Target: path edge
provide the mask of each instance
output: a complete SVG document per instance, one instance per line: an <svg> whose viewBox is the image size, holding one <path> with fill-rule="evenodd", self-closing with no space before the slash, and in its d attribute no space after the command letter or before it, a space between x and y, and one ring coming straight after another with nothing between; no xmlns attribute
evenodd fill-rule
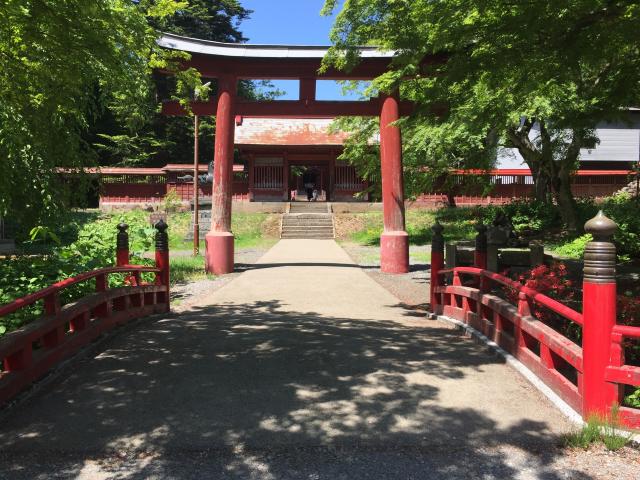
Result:
<svg viewBox="0 0 640 480"><path fill-rule="evenodd" d="M553 404L570 422L579 427L583 426L586 424L581 415L568 404L529 369L513 355L505 350L478 330L458 320L447 316L434 314L427 311L427 318L451 324L464 331L474 338L486 344L493 351L500 356L505 359L506 363L521 375ZM631 442L637 446L640 446L640 434L635 434L626 430L614 429L615 433L621 436L629 436Z"/></svg>

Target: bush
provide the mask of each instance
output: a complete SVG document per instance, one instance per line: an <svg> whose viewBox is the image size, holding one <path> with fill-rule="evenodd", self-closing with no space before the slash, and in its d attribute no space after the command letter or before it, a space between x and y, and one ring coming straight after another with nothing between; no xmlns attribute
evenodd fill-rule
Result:
<svg viewBox="0 0 640 480"><path fill-rule="evenodd" d="M579 259L583 258L585 248L587 243L591 241L593 238L590 234L586 234L566 243L562 244L555 249L555 253L561 256L570 258Z"/></svg>
<svg viewBox="0 0 640 480"><path fill-rule="evenodd" d="M551 228L556 228L562 225L559 209L550 202L544 202L533 200L519 200L495 209L500 210L512 221L515 231L520 234L525 233L531 234L545 231ZM495 212L491 219L495 218Z"/></svg>
<svg viewBox="0 0 640 480"><path fill-rule="evenodd" d="M603 212L618 224L618 230L614 237L618 250L618 254L632 258L640 258L640 216L638 211L640 204L627 193L621 193L607 198L602 205Z"/></svg>
<svg viewBox="0 0 640 480"><path fill-rule="evenodd" d="M113 265L115 260L116 246L117 224L123 221L129 225L130 241L130 250L133 256L132 263L141 264L151 264L150 260L141 257L153 247L155 230L148 224L147 215L143 212L128 212L120 216L109 217L85 224L79 227L76 240L71 243L52 248L46 253L41 255L23 255L0 262L0 304L10 303L16 299L39 290L59 281L72 277L84 272ZM42 306L39 302L33 306L19 311L12 315L0 318L0 335L17 328L40 316L42 312ZM79 298L95 290L95 281L89 281L64 290L60 299L63 305ZM124 285L124 275L109 275L110 286Z"/></svg>

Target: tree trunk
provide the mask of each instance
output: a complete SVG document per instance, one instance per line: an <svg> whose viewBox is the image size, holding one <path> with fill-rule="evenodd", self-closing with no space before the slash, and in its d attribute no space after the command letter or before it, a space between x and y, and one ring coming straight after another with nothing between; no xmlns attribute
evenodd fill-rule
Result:
<svg viewBox="0 0 640 480"><path fill-rule="evenodd" d="M577 209L577 203L571 190L570 175L565 172L561 171L557 179L555 187L555 199L560 209L560 214L563 221L570 233L577 233L581 231Z"/></svg>
<svg viewBox="0 0 640 480"><path fill-rule="evenodd" d="M455 201L455 195L451 190L447 190L447 195L448 207L453 208L457 207L457 205Z"/></svg>
<svg viewBox="0 0 640 480"><path fill-rule="evenodd" d="M549 200L549 179L543 172L541 168L534 164L528 164L532 174L534 185L534 199L541 202L545 202Z"/></svg>

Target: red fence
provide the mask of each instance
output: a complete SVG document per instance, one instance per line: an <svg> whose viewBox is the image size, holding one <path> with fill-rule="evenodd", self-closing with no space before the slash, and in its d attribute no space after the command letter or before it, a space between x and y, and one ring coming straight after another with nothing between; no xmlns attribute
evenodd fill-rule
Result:
<svg viewBox="0 0 640 480"><path fill-rule="evenodd" d="M62 281L0 307L0 318L31 306L40 301L44 301L44 316L0 338L0 358L2 365L0 372L0 404L4 403L43 375L62 360L70 356L105 332L120 324L155 313L167 312L170 308L169 287L169 260L167 226L161 220L156 226L156 267L150 267L128 264L129 259L127 225L119 225L116 266L87 272ZM62 307L59 294L67 288L95 279L95 292ZM125 287L109 288L108 276L113 274L126 274ZM142 273L155 273L155 283L142 282Z"/></svg>
<svg viewBox="0 0 640 480"><path fill-rule="evenodd" d="M503 169L486 172L472 172L473 174L484 178L492 187L490 193L484 195L464 194L454 195L454 200L457 205L471 205L502 204L509 203L515 199L531 198L534 194L533 187L534 183L531 173L528 169ZM631 172L622 170L618 171L614 170L599 171L593 170L579 170L571 180L573 194L577 197L591 197L600 198L611 195L628 185ZM448 198L446 192L424 193L416 198L417 202L434 203L448 203ZM458 171L453 180L454 185L459 185L458 190L463 190L470 172Z"/></svg>
<svg viewBox="0 0 640 480"><path fill-rule="evenodd" d="M586 418L593 414L608 416L613 406L623 404L624 386L640 387L640 367L625 364L623 340L640 338L640 328L616 324L615 248L609 240L615 229L615 224L601 214L585 225L585 230L596 238L585 249L585 269L583 289L583 313L578 312L555 300L506 277L486 270L486 232L480 229L476 244L475 267L460 267L444 270L444 244L441 225L434 226L431 267L431 308L434 313L452 318L471 326L512 354L535 374L568 404ZM582 345L577 344L533 315L535 310L545 310L561 317L582 330ZM620 419L627 426L640 429L640 410L621 406ZM499 295L498 290L509 289L518 300L515 304Z"/></svg>

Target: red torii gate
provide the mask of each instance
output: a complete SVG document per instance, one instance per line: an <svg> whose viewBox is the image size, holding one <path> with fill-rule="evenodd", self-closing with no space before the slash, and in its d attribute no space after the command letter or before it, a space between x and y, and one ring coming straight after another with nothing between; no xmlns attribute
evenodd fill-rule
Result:
<svg viewBox="0 0 640 480"><path fill-rule="evenodd" d="M234 141L234 119L236 115L260 117L295 117L299 118L349 116L380 116L380 144L384 231L381 238L381 271L389 273L407 273L409 268L408 237L405 226L401 133L399 127L391 125L410 110L411 106L400 102L396 93L365 101L320 101L316 99L316 79L341 80L371 80L388 70L393 53L380 51L373 47L360 48L361 62L349 73L332 69L320 75L319 68L328 48L317 46L287 46L236 44L220 43L164 34L158 43L165 48L188 52L192 57L182 65L197 69L204 78L217 78L218 95L207 102L192 102L191 109L197 115L216 115L216 127L211 231L206 235L206 270L215 274L232 273L234 266L234 238L231 232L231 206ZM236 97L237 82L242 79L292 79L300 81L299 101L251 101ZM179 102L171 101L163 104L162 112L167 115L186 115Z"/></svg>

